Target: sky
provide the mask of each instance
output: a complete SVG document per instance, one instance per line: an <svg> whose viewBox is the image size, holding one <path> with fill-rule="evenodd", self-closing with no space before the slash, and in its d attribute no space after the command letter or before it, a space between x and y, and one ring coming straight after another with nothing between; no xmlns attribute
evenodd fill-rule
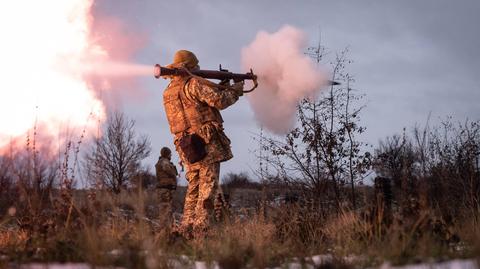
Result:
<svg viewBox="0 0 480 269"><path fill-rule="evenodd" d="M365 95L366 106L361 117L367 130L361 140L374 145L387 136L402 132L403 128L411 129L415 124L424 125L430 115L430 124L434 124L448 116L463 121L467 118L474 120L480 119L480 30L480 0L415 0L397 1L386 0L290 1L218 1L97 0L94 6L94 16L111 16L120 19L129 29L132 38L141 38L144 45L135 56L137 63L166 65L171 62L174 52L180 49L187 49L195 52L203 69L216 69L220 63L231 71L240 71L240 61L241 49L253 41L258 31L275 32L285 25L291 25L307 32L311 46L317 45L320 34L322 44L333 54L347 47L350 51L349 56L354 62L347 69L354 76L356 81L352 88ZM117 104L131 118L135 120L138 132L149 135L152 145L152 154L146 162L152 168L163 145L173 148L172 137L169 131L162 102L162 93L168 82L152 78L142 78L136 88L126 90L145 92L141 98L132 99L127 96ZM234 159L222 164L221 174L253 171L259 168L254 152L259 146L253 138L260 130L247 101L243 97L238 103L222 112L226 133L232 141Z"/></svg>

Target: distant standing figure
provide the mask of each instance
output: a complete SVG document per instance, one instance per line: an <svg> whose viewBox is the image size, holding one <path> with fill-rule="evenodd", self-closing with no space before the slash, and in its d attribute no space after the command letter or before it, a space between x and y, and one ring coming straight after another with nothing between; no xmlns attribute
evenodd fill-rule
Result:
<svg viewBox="0 0 480 269"><path fill-rule="evenodd" d="M171 161L171 150L167 147L163 147L161 150L159 159L155 166L156 170L156 175L158 182L158 190L160 202L160 220L164 227L168 227L172 225L173 221L173 195L176 189L177 185L177 180L178 172L175 165Z"/></svg>

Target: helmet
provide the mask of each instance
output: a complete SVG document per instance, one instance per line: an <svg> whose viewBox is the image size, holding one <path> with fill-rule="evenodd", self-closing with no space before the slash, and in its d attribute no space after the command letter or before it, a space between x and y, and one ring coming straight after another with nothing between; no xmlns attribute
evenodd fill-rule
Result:
<svg viewBox="0 0 480 269"><path fill-rule="evenodd" d="M197 66L199 62L197 58L193 52L186 50L179 50L174 54L173 63L167 66L168 67L185 67L191 69Z"/></svg>
<svg viewBox="0 0 480 269"><path fill-rule="evenodd" d="M165 157L167 157L171 154L171 150L167 147L163 147L160 152L161 157L167 158Z"/></svg>

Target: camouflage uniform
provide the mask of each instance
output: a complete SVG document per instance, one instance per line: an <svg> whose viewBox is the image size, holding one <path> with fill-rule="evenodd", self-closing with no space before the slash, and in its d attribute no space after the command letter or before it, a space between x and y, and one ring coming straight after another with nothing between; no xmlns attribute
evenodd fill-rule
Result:
<svg viewBox="0 0 480 269"><path fill-rule="evenodd" d="M178 173L174 164L168 159L164 157L160 157L156 165L155 165L158 184L158 193L160 201L160 219L163 227L167 227L172 224L173 220L172 216L173 212L173 208L172 204L173 200L173 194L176 189L177 184L176 179Z"/></svg>
<svg viewBox="0 0 480 269"><path fill-rule="evenodd" d="M186 177L188 184L183 214L182 227L186 228L190 227L201 230L208 227L209 221L213 216L214 203L219 181L220 162L227 161L233 157L230 145L230 141L224 133L223 120L219 111L235 103L239 97L238 89L231 89L219 90L199 77L172 77L169 85L166 89L163 96L164 104L171 131L175 136L174 143L182 161L187 170ZM192 164L188 162L179 145L179 141L185 134L198 134L206 142L206 157L200 161Z"/></svg>

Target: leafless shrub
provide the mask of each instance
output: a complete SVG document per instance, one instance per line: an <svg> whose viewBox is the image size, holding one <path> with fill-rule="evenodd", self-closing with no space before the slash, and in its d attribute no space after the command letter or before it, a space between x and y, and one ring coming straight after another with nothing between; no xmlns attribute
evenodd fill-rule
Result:
<svg viewBox="0 0 480 269"><path fill-rule="evenodd" d="M9 151L0 157L0 208L2 213L5 209L11 206L17 206L22 208L21 212L29 211L33 214L38 214L45 205L49 203L50 196L57 185L59 180L59 167L58 160L50 153L48 145L44 144L41 148L36 143L36 134L31 138L27 136L27 141L26 146L11 146Z"/></svg>
<svg viewBox="0 0 480 269"><path fill-rule="evenodd" d="M134 130L135 125L134 121L126 118L124 114L117 112L108 118L104 133L99 137L95 139L91 152L85 156L85 166L87 175L94 185L107 188L116 193L118 193L130 184L134 177L137 176L141 169L141 161L149 155L150 151L150 142L146 136L137 137Z"/></svg>
<svg viewBox="0 0 480 269"><path fill-rule="evenodd" d="M467 121L463 123L454 124L451 120L445 120L440 126L428 127L428 125L422 130L417 127L413 129L412 136L408 136L405 131L403 136L395 135L384 140L375 151L375 163L374 168L377 173L394 181L394 199L401 208L406 207L414 200L423 209L437 210L446 220L468 215L478 218L480 211L480 172L479 168L480 150L480 121Z"/></svg>
<svg viewBox="0 0 480 269"><path fill-rule="evenodd" d="M267 178L281 181L297 188L302 188L308 198L317 200L320 205L328 201L333 201L337 212L345 199L344 188L349 185L349 200L353 208L357 206L355 186L361 184L369 168L370 154L361 150L364 144L356 138L366 129L359 124L360 114L363 106L358 104L363 95L356 95L349 85L354 81L352 76L344 69L352 62L347 57L348 49L338 53L332 63L333 69L332 80L344 82L342 86L331 86L329 91L315 100L303 100L298 107L298 125L283 138L267 137L262 134L259 138L262 152L259 156L273 172ZM322 59L321 55L316 55L314 59Z"/></svg>

